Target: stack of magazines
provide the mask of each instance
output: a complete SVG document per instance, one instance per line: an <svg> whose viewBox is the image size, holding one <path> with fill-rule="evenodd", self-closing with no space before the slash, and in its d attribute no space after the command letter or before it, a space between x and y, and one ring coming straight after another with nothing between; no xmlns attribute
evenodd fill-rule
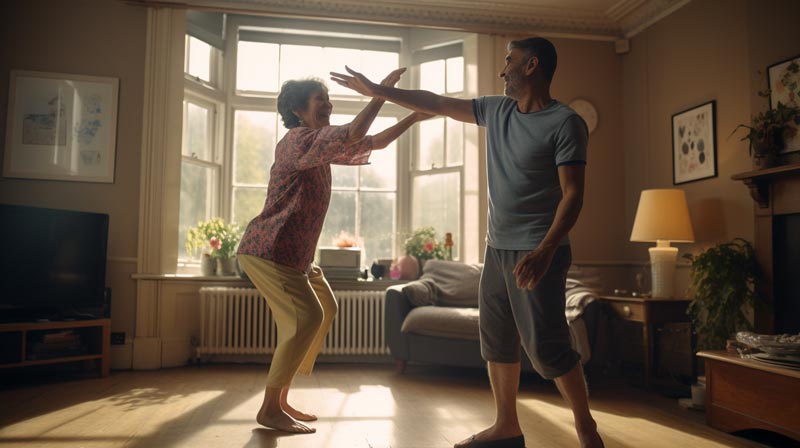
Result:
<svg viewBox="0 0 800 448"><path fill-rule="evenodd" d="M797 370L800 370L800 334L794 335L787 334L771 335L758 334L751 332L738 332L736 335L736 341L752 349L747 352L739 351L742 356L765 364Z"/></svg>

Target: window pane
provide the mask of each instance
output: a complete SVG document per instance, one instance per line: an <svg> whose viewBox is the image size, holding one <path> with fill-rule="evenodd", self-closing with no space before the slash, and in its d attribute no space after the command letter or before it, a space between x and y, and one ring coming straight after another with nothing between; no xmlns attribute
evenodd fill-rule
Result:
<svg viewBox="0 0 800 448"><path fill-rule="evenodd" d="M233 211L232 222L238 223L242 225L245 225L263 210L266 194L266 188L234 188L233 193Z"/></svg>
<svg viewBox="0 0 800 448"><path fill-rule="evenodd" d="M385 78L391 71L399 68L399 54L391 52L369 51L364 50L362 54L361 72L369 79L375 82L379 82ZM409 76L407 71L403 76Z"/></svg>
<svg viewBox="0 0 800 448"><path fill-rule="evenodd" d="M355 235L356 203L356 192L341 192L333 191L330 204L320 238L318 242L318 246L332 246L334 238L338 236L341 231L347 232L351 235Z"/></svg>
<svg viewBox="0 0 800 448"><path fill-rule="evenodd" d="M457 258L456 250L460 236L459 230L460 208L460 173L447 173L443 174L418 176L413 179L413 187L412 228L416 229L425 226L431 226L435 229L437 239L444 240L445 233L451 232L456 243L453 256Z"/></svg>
<svg viewBox="0 0 800 448"><path fill-rule="evenodd" d="M343 95L358 96L359 94L334 82L329 82L327 75L330 71L345 73L345 65L357 71L362 71L362 51L357 49L351 49L330 47L322 48L322 58L318 63L323 74L322 79L326 81L326 85L328 86L330 95Z"/></svg>
<svg viewBox="0 0 800 448"><path fill-rule="evenodd" d="M446 60L447 72L446 79L447 77L447 92L450 93L463 91L464 77L464 57L454 57Z"/></svg>
<svg viewBox="0 0 800 448"><path fill-rule="evenodd" d="M287 80L298 79L305 79L310 77L314 77L326 80L324 69L318 62L322 59L322 48L315 46L291 45L280 45L280 80L281 84Z"/></svg>
<svg viewBox="0 0 800 448"><path fill-rule="evenodd" d="M433 167L444 167L444 141L443 137L444 125L444 117L438 117L432 119L426 120L419 123L419 138L417 160L417 168L421 170L431 169Z"/></svg>
<svg viewBox="0 0 800 448"><path fill-rule="evenodd" d="M236 110L234 118L234 183L239 184L264 185L268 183L270 169L274 160L277 114L272 112L248 111Z"/></svg>
<svg viewBox="0 0 800 448"><path fill-rule="evenodd" d="M464 128L463 123L449 118L445 118L447 137L447 166L460 166L463 162L463 158Z"/></svg>
<svg viewBox="0 0 800 448"><path fill-rule="evenodd" d="M202 41L193 37L189 37L189 52L188 56L189 62L188 73L205 81L210 81L211 61L211 46Z"/></svg>
<svg viewBox="0 0 800 448"><path fill-rule="evenodd" d="M360 220L360 235L363 239L365 248L363 264L369 266L374 259L381 258L393 258L393 253L395 233L395 193L362 192L360 204L361 209Z"/></svg>
<svg viewBox="0 0 800 448"><path fill-rule="evenodd" d="M212 200L212 190L214 186L214 169L197 165L193 163L182 161L179 224L179 257L188 258L185 246L187 232L189 228L196 226L199 221L211 218ZM196 252L195 257L200 256Z"/></svg>
<svg viewBox="0 0 800 448"><path fill-rule="evenodd" d="M209 109L194 103L185 101L186 106L185 125L185 131L183 149L183 155L192 157L196 157L202 160L210 161L212 157L210 147L210 134L209 117L212 113Z"/></svg>
<svg viewBox="0 0 800 448"><path fill-rule="evenodd" d="M445 93L445 60L434 60L436 61L425 62L420 65L420 89L430 91L439 94Z"/></svg>
<svg viewBox="0 0 800 448"><path fill-rule="evenodd" d="M278 71L279 63L278 57L279 49L279 44L241 41L238 43L237 60L236 89L241 90L276 92L279 90L279 75Z"/></svg>
<svg viewBox="0 0 800 448"><path fill-rule="evenodd" d="M395 190L397 182L397 156L396 141L385 148L381 150L373 151L370 156L370 164L361 166L360 169L360 187L365 188L384 189ZM397 118L391 117L377 117L373 123L368 133L370 135L374 135L397 123Z"/></svg>

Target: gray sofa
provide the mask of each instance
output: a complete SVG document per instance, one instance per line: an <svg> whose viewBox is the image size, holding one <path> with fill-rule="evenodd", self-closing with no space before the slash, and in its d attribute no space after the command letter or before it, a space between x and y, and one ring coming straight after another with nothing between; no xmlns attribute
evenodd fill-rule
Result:
<svg viewBox="0 0 800 448"><path fill-rule="evenodd" d="M482 265L478 264L471 265L439 260L430 260L425 264L422 275L419 280L387 288L385 295L385 334L392 357L396 360L398 371L403 372L409 362L464 367L485 368L485 363L480 352L478 321L478 286ZM583 365L591 359L591 348L596 332L599 303L595 290L572 276L568 280L566 317L568 321L574 347L581 355ZM534 371L527 356L523 353L521 358L523 371ZM570 271L587 277L579 268Z"/></svg>

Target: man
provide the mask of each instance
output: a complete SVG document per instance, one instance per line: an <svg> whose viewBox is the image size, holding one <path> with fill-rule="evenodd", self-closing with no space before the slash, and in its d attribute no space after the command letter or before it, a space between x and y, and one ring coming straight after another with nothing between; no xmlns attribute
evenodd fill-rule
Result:
<svg viewBox="0 0 800 448"><path fill-rule="evenodd" d="M572 409L580 446L593 448L604 446L590 412L579 356L571 347L565 315L565 278L572 258L567 234L575 223L582 207L588 134L585 123L573 110L550 97L550 86L557 64L556 49L547 39L538 38L510 41L503 71L499 74L505 81L505 96L486 96L470 100L451 98L424 91L399 89L376 84L347 67L349 74L331 73L331 79L366 96L385 99L414 110L448 117L487 128L488 226L485 264L480 286L480 330L482 355L487 362L496 408L496 420L492 426L456 444L456 448L525 447L516 411L516 397L519 384L521 344L538 372L545 378L554 380L560 392Z"/></svg>

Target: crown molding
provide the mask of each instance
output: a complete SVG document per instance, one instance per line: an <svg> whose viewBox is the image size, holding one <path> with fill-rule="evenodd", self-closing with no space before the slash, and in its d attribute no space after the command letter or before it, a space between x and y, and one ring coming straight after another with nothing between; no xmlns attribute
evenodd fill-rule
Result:
<svg viewBox="0 0 800 448"><path fill-rule="evenodd" d="M440 0L372 0L368 2L358 0L126 0L131 3L153 6L184 7L244 14L266 14L279 16L321 18L340 21L345 20L422 26L474 32L505 34L533 34L610 41L633 36L690 1L686 0L621 0L606 11L539 6L508 1Z"/></svg>

